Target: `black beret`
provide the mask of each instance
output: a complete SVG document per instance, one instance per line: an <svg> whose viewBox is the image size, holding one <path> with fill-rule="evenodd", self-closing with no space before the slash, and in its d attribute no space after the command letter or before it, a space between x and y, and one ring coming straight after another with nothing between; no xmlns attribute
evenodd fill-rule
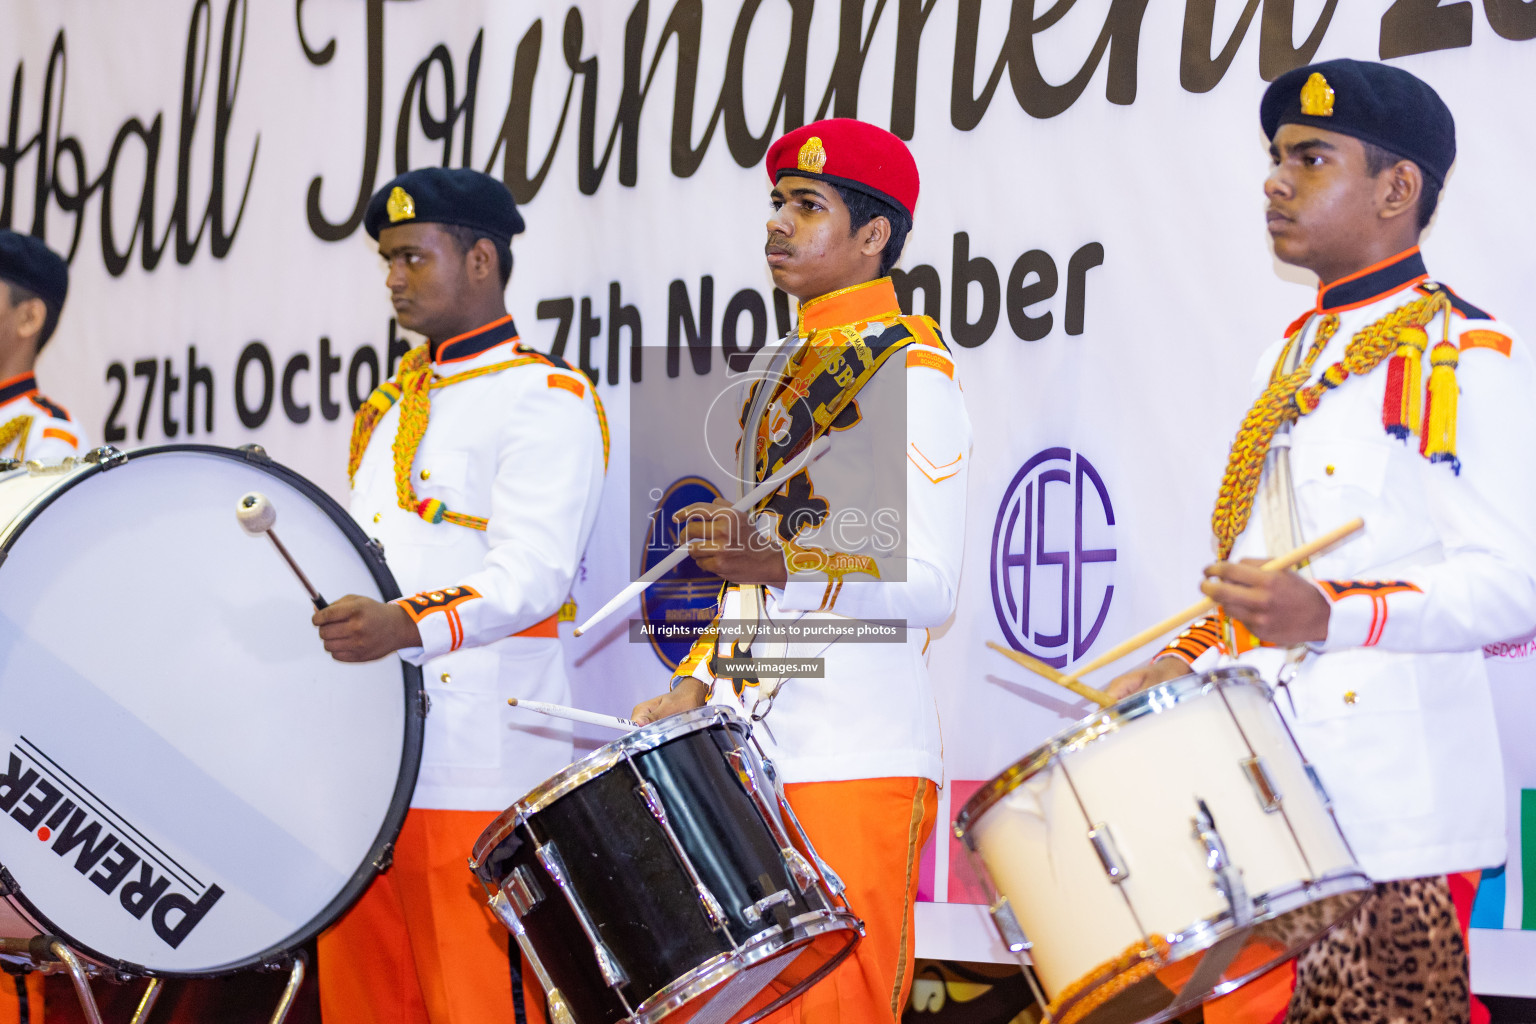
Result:
<svg viewBox="0 0 1536 1024"><path fill-rule="evenodd" d="M377 241L382 229L406 222L434 223L461 226L481 233L502 245L508 245L512 236L524 231L524 221L511 194L503 182L491 176L471 169L430 167L407 172L394 178L373 195L365 212L364 225L369 235Z"/></svg>
<svg viewBox="0 0 1536 1024"><path fill-rule="evenodd" d="M42 300L56 318L63 306L68 288L68 268L64 259L52 251L39 238L0 228L0 279L16 284L34 293Z"/></svg>
<svg viewBox="0 0 1536 1024"><path fill-rule="evenodd" d="M1290 123L1308 125L1359 138L1416 163L1427 177L1442 185L1456 155L1454 117L1432 87L1405 70L1381 63L1339 59L1301 67L1281 75L1268 88L1260 104L1261 127L1271 140L1281 125Z"/></svg>

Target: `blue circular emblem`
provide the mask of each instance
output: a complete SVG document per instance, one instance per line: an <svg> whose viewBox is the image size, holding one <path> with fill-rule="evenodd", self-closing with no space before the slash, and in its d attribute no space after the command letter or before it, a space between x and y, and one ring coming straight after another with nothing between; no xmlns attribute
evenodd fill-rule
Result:
<svg viewBox="0 0 1536 1024"><path fill-rule="evenodd" d="M1112 544L1115 522L1111 500L1101 476L1082 455L1064 447L1045 449L1029 459L1011 480L998 510L991 548L991 588L996 618L1009 645L1059 669L1080 659L1092 646L1105 622L1114 593L1112 566L1118 555Z"/></svg>
<svg viewBox="0 0 1536 1024"><path fill-rule="evenodd" d="M688 653L697 637L714 620L722 581L720 577L702 570L691 557L685 559L641 594L641 619L649 628L650 643L658 657L669 669L675 670ZM690 504L714 501L722 497L721 492L707 479L691 476L677 480L666 488L651 514L640 571L646 571L669 554L677 545L679 529L672 516Z"/></svg>

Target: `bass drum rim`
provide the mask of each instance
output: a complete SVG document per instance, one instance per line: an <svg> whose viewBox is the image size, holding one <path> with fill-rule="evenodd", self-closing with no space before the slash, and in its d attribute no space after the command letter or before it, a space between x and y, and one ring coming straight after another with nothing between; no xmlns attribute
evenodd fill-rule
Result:
<svg viewBox="0 0 1536 1024"><path fill-rule="evenodd" d="M348 911L392 860L392 849L408 813L420 765L424 735L424 716L419 712L422 687L421 668L400 660L405 706L405 724L399 776L388 809L366 857L333 899L308 923L282 940L251 956L213 969L197 971L154 969L106 954L59 930L6 871L1 881L11 883L0 889L36 927L66 943L71 950L108 969L138 977L191 978L221 977L290 962L294 951L307 944ZM358 551L386 602L402 595L379 550L340 504L307 478L272 459L258 444L235 448L198 444L169 444L142 448L117 455L103 455L97 462L85 464L29 505L0 542L0 570L12 545L51 503L82 481L145 457L173 453L208 455L248 463L301 492L332 520Z"/></svg>

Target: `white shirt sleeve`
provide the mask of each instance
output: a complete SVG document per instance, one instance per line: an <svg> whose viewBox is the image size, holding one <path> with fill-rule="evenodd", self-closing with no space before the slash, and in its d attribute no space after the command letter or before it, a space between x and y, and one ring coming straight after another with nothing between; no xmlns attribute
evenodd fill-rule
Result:
<svg viewBox="0 0 1536 1024"><path fill-rule="evenodd" d="M580 383L581 395L568 386L533 387L521 392L496 433L487 441L498 446L487 532L488 548L481 568L446 589L398 600L416 620L423 646L401 651L402 658L416 664L461 647L483 645L518 633L552 616L568 596L599 499L604 473L603 442L588 380L576 373L554 369L549 372Z"/></svg>
<svg viewBox="0 0 1536 1024"><path fill-rule="evenodd" d="M907 411L905 556L875 560L883 578L873 581L867 573L838 574L819 570L793 573L784 589L771 588L779 608L790 611L828 611L860 619L903 619L910 628L936 627L948 619L955 608L964 542L966 499L972 440L971 426L958 383L952 374L922 362L905 367ZM949 361L936 350L923 347L922 352Z"/></svg>
<svg viewBox="0 0 1536 1024"><path fill-rule="evenodd" d="M1443 560L1393 573L1393 580L1319 581L1332 603L1326 650L1371 646L1394 651L1424 653L1474 650L1485 644L1529 633L1536 624L1536 399L1536 359L1505 327L1483 320L1461 321L1456 336L1459 341L1476 330L1496 345L1463 347L1456 375L1459 388L1456 429L1460 474L1445 463L1423 465L1427 478L1423 513L1430 517L1443 549ZM1507 356L1495 343L1504 338Z"/></svg>

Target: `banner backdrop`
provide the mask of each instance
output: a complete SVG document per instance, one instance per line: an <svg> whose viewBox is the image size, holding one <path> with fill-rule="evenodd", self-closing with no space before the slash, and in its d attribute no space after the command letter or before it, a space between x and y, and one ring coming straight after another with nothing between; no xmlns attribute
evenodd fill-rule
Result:
<svg viewBox="0 0 1536 1024"><path fill-rule="evenodd" d="M631 508L631 468L662 465L644 430L629 430L630 390L723 373L724 354L757 348L792 325L792 304L774 291L761 256L768 185L760 162L776 134L820 116L861 116L911 140L923 191L898 281L913 310L938 318L955 353L976 433L961 606L932 642L948 773L941 822L985 779L1082 715L1085 706L1023 674L982 645L995 640L1069 666L1192 600L1198 570L1210 557L1208 513L1259 351L1313 301L1314 281L1271 258L1263 217L1268 156L1255 111L1266 81L1303 62L1342 56L1391 59L1433 83L1458 117L1460 156L1424 248L1431 274L1536 338L1527 190L1536 147L1536 5L1526 0L1170 0L660 0L495 3L440 0L145 0L130 5L58 0L7 4L0 19L0 68L10 72L0 134L0 223L40 235L72 259L70 304L39 368L44 392L73 411L93 440L128 447L172 442L257 443L346 502L345 456L352 411L412 343L392 322L380 263L359 222L369 194L397 171L430 164L469 165L502 177L525 209L529 230L517 239L509 302L526 342L576 362L597 380L616 432L605 507L573 596L590 612L638 571L648 508ZM1511 859L1485 883L1476 923L1490 929L1536 929L1536 899L1524 898L1536 851L1536 767L1525 732L1536 705L1528 644L1496 649L1511 780ZM666 684L668 650L630 637L621 618L569 645L577 704L619 714ZM979 959L998 954L953 843L941 834L925 858L919 952ZM1501 936L1474 945L1479 988L1516 994L1536 976L1536 953ZM682 503L726 483L705 463L637 487L650 501ZM686 610L712 587L694 585L653 606ZM1026 548L1021 508L1043 526ZM1126 788L1156 785L1156 768Z"/></svg>

